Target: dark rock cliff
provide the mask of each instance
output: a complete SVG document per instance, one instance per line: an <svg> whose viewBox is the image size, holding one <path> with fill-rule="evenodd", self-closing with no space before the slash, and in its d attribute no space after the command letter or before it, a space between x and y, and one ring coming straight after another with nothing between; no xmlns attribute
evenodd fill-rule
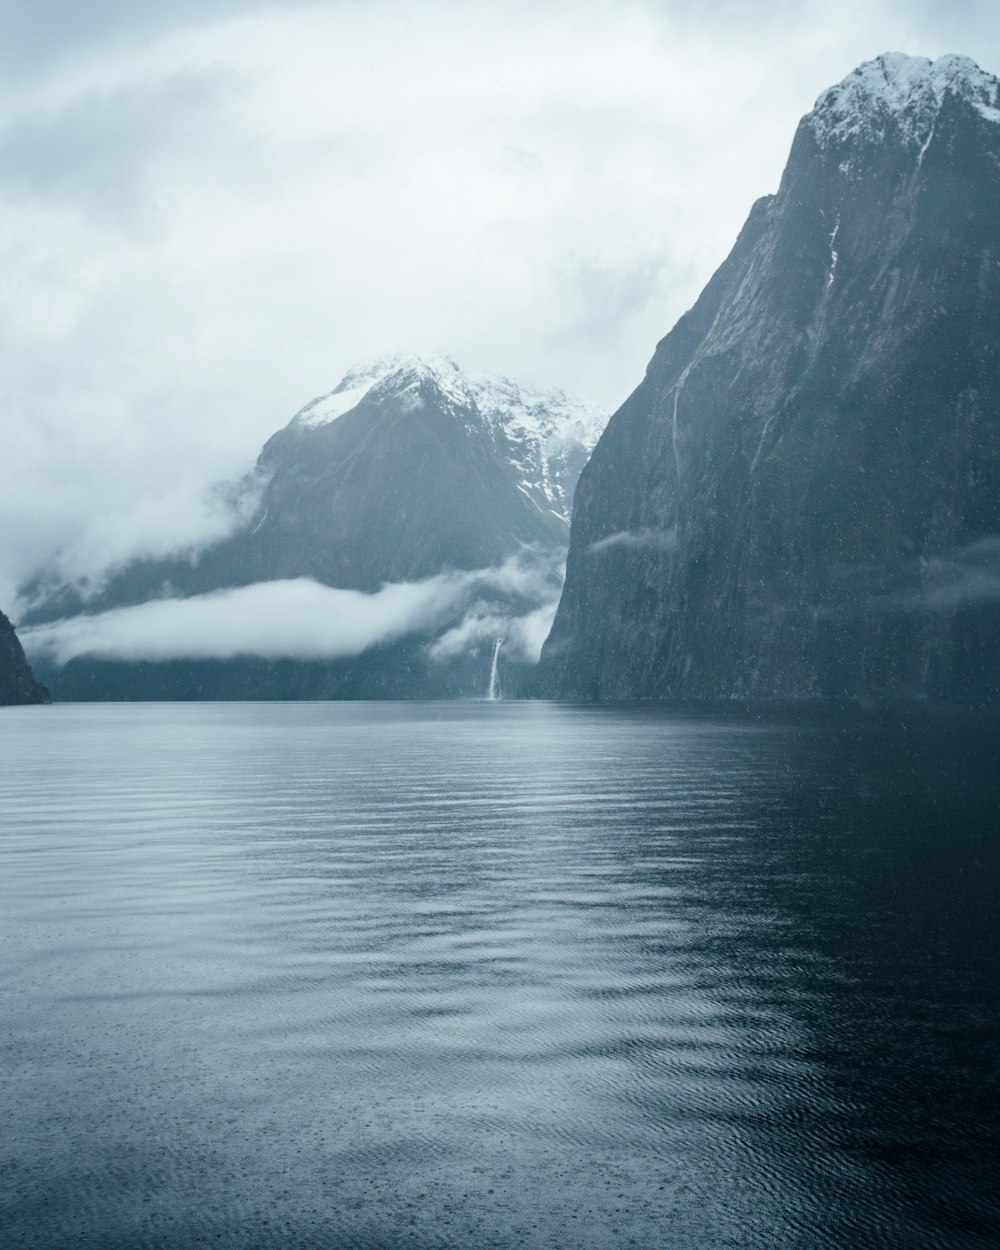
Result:
<svg viewBox="0 0 1000 1250"><path fill-rule="evenodd" d="M0 705L16 705L46 703L50 701L47 689L35 680L13 626L7 617L0 611Z"/></svg>
<svg viewBox="0 0 1000 1250"><path fill-rule="evenodd" d="M693 308L658 346L643 382L612 419L577 487L565 589L541 662L538 687L543 694L596 699L777 697L926 698L963 702L989 701L1000 692L1000 84L963 57L926 61L892 54L865 65L822 97L798 128L778 193L756 203L734 248Z"/></svg>

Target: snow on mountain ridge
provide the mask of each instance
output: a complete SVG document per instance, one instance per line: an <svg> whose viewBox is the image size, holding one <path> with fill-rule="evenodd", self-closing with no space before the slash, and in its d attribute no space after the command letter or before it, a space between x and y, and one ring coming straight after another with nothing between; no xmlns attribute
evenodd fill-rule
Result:
<svg viewBox="0 0 1000 1250"><path fill-rule="evenodd" d="M832 143L843 144L861 137L884 138L888 124L894 120L906 145L924 149L933 133L944 98L949 93L962 97L986 119L1000 124L1000 81L967 57L949 53L934 61L891 51L862 64L843 80L822 94L806 120L822 146Z"/></svg>
<svg viewBox="0 0 1000 1250"><path fill-rule="evenodd" d="M313 400L300 410L293 419L293 423L305 428L315 428L326 424L348 413L369 394L383 390L403 390L415 387L425 378L432 378L443 392L454 401L463 402L467 397L462 385L462 375L453 361L446 357L435 357L429 360L413 355L398 355L363 363L350 369L333 390Z"/></svg>
<svg viewBox="0 0 1000 1250"><path fill-rule="evenodd" d="M370 394L377 395L408 390L427 380L433 383L443 397L462 407L474 407L491 426L533 434L558 446L569 439L583 443L590 451L603 429L608 414L590 405L569 398L561 390L528 390L508 377L466 375L450 357L439 355L428 357L405 353L354 366L333 390L313 400L299 411L292 420L301 427L315 428L343 416Z"/></svg>
<svg viewBox="0 0 1000 1250"><path fill-rule="evenodd" d="M310 430L320 428L350 412L366 398L394 398L409 411L421 407L423 385L430 384L445 404L452 407L469 428L486 428L497 447L516 471L520 489L541 509L553 512L568 522L572 484L601 434L609 414L592 406L569 398L560 390L528 390L510 378L466 375L450 357L439 355L428 357L405 353L353 367L333 390L306 405L293 419L290 426Z"/></svg>

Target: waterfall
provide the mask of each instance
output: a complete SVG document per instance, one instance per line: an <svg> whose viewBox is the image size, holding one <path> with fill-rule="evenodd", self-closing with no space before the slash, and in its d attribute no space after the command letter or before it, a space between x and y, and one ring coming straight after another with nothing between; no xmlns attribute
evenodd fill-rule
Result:
<svg viewBox="0 0 1000 1250"><path fill-rule="evenodd" d="M487 699L493 701L502 699L502 692L498 672L498 659L501 648L505 640L504 637L498 637L495 641L493 652Z"/></svg>

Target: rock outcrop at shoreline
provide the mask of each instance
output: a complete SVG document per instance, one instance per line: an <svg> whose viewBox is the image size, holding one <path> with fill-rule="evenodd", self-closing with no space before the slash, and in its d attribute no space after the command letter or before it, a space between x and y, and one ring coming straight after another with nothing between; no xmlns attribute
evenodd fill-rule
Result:
<svg viewBox="0 0 1000 1250"><path fill-rule="evenodd" d="M48 690L35 680L13 626L4 613L0 611L0 705L15 705L49 703L50 699Z"/></svg>

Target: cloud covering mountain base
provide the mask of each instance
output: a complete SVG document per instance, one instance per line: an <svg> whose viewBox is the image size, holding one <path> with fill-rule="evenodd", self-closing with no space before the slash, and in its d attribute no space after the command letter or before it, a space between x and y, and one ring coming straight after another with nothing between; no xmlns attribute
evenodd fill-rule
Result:
<svg viewBox="0 0 1000 1250"><path fill-rule="evenodd" d="M146 669L173 664L175 674L186 671L176 697L202 697L207 664L230 664L231 682L212 677L223 693L232 684L234 698L252 696L255 668L240 667L239 661L327 664L340 661L336 682L372 695L372 681L364 675L375 662L386 669L375 684L381 696L412 697L414 688L432 695L440 687L454 694L456 683L474 693L483 658L498 635L506 638L505 659L513 665L534 665L554 613L562 577L562 551L528 548L496 567L466 572L450 571L425 580L388 584L373 594L326 586L307 578L277 580L185 598L167 598L89 615L85 614L23 630L26 652L41 666L60 697L84 697L79 688L81 671L109 673L107 665ZM198 671L198 690L185 693L192 672ZM394 654L402 667L397 678L386 656ZM464 676L448 678L444 670L451 668ZM176 664L195 664L195 670L178 670ZM113 697L97 682L100 697ZM146 682L133 675L136 690Z"/></svg>

